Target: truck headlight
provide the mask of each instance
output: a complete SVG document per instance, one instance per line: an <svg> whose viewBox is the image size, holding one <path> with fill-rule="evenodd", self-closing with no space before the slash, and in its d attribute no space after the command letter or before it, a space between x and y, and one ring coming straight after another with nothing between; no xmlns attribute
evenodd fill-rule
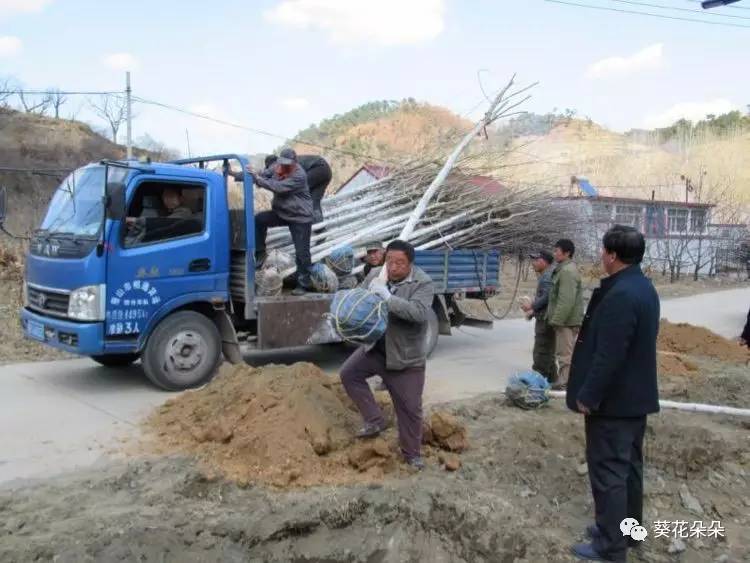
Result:
<svg viewBox="0 0 750 563"><path fill-rule="evenodd" d="M106 285L84 286L71 292L69 301L68 312L68 316L73 319L88 321L103 321L105 317L104 302L106 291Z"/></svg>

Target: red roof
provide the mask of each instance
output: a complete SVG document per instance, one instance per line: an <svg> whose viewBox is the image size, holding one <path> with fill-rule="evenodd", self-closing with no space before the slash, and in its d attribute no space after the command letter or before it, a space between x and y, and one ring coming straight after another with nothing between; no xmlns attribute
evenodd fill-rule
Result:
<svg viewBox="0 0 750 563"><path fill-rule="evenodd" d="M468 181L473 185L481 188L483 192L490 194L495 194L504 190L506 188L500 182L493 178L487 176L478 175L469 177Z"/></svg>
<svg viewBox="0 0 750 563"><path fill-rule="evenodd" d="M387 176L393 172L393 168L385 166L372 164L366 164L360 168L360 170L364 169L372 175L378 180L383 178Z"/></svg>

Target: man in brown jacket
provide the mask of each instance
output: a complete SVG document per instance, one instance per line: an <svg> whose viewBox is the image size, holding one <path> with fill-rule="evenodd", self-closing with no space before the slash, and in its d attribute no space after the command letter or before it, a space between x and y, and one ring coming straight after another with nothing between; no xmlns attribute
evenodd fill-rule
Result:
<svg viewBox="0 0 750 563"><path fill-rule="evenodd" d="M422 396L425 378L426 351L425 346L427 314L432 305L434 290L431 278L413 264L415 251L412 245L396 239L387 246L385 260L386 280L380 276L381 268L373 269L365 280L363 286L382 296L388 307L388 326L383 337L374 344L359 348L349 357L341 368L340 377L346 392L356 405L364 420L364 425L357 435L360 439L378 436L386 427L386 422L367 381L371 377L379 375L393 402L397 420L400 446L405 461L414 468L421 469L424 465L421 456L422 424Z"/></svg>

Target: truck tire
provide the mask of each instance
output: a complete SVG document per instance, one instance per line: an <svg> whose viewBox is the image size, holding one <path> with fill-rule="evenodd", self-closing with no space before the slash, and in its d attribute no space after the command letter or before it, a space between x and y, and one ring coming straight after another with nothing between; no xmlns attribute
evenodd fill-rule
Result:
<svg viewBox="0 0 750 563"><path fill-rule="evenodd" d="M91 359L105 367L125 367L135 362L140 355L136 353L123 353L121 354L111 354L91 356Z"/></svg>
<svg viewBox="0 0 750 563"><path fill-rule="evenodd" d="M178 391L200 386L211 380L217 370L221 356L221 337L214 323L202 314L191 311L182 311L171 315L161 321L150 335L142 356L144 372L151 382L165 390Z"/></svg>
<svg viewBox="0 0 750 563"><path fill-rule="evenodd" d="M425 352L427 357L429 357L436 347L438 341L439 331L439 323L437 315L431 307L427 313L427 328L425 336Z"/></svg>

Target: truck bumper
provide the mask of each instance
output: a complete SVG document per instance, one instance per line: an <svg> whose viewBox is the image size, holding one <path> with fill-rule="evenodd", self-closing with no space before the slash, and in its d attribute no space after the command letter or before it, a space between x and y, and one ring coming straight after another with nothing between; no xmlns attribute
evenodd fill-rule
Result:
<svg viewBox="0 0 750 563"><path fill-rule="evenodd" d="M23 309L21 313L21 325L26 338L38 342L76 354L90 356L104 353L104 345L105 339L103 322L79 323L37 314L27 309Z"/></svg>

